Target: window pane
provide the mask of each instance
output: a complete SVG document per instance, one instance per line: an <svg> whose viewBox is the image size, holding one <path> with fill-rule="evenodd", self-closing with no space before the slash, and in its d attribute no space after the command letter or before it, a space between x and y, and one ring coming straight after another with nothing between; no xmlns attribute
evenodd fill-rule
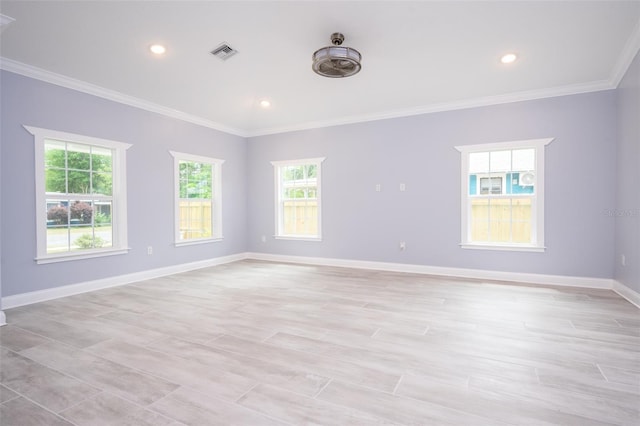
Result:
<svg viewBox="0 0 640 426"><path fill-rule="evenodd" d="M47 244L46 253L49 254L63 253L69 251L69 233L68 228L66 225L62 227L56 226L47 226Z"/></svg>
<svg viewBox="0 0 640 426"><path fill-rule="evenodd" d="M283 172L283 181L291 181L300 180L304 178L303 166L285 166Z"/></svg>
<svg viewBox="0 0 640 426"><path fill-rule="evenodd" d="M69 237L68 230L69 216L68 201L62 201L49 199L46 200L47 210L47 222L46 245L46 250L47 254L66 252L69 250Z"/></svg>
<svg viewBox="0 0 640 426"><path fill-rule="evenodd" d="M113 235L111 217L112 203L108 201L94 207L94 202L89 200L62 201L47 199L47 239L46 250L47 254L52 254L91 249L112 247L113 241Z"/></svg>
<svg viewBox="0 0 640 426"><path fill-rule="evenodd" d="M45 169L45 191L49 193L67 193L66 184L66 171L63 169Z"/></svg>
<svg viewBox="0 0 640 426"><path fill-rule="evenodd" d="M288 201L283 204L283 226L285 235L317 235L318 231L318 213L317 202L313 201L309 202L301 201Z"/></svg>
<svg viewBox="0 0 640 426"><path fill-rule="evenodd" d="M88 200L84 200L80 201L76 201L72 202L70 209L70 226L83 226L92 224L93 212L94 210L92 205L92 201Z"/></svg>
<svg viewBox="0 0 640 426"><path fill-rule="evenodd" d="M208 164L201 164L201 167L199 171L197 183L199 198L212 198L212 174L213 170L212 165Z"/></svg>
<svg viewBox="0 0 640 426"><path fill-rule="evenodd" d="M503 182L502 177L488 177L486 178L480 178L480 194L502 194L502 187L503 189L502 182Z"/></svg>
<svg viewBox="0 0 640 426"><path fill-rule="evenodd" d="M69 169L82 170L90 170L90 164L91 166L90 157L91 159L90 151L90 147L85 145L73 144L68 143L67 146L67 166Z"/></svg>
<svg viewBox="0 0 640 426"><path fill-rule="evenodd" d="M469 153L469 173L489 173L489 152L479 152L477 153Z"/></svg>
<svg viewBox="0 0 640 426"><path fill-rule="evenodd" d="M94 194L108 195L112 195L112 173L93 173L93 179L92 186Z"/></svg>
<svg viewBox="0 0 640 426"><path fill-rule="evenodd" d="M509 242L511 239L511 199L492 199L490 202L490 240L494 242Z"/></svg>
<svg viewBox="0 0 640 426"><path fill-rule="evenodd" d="M511 183L512 181L511 189L510 193L515 194L533 194L535 186L535 172L517 172L510 175L512 176Z"/></svg>
<svg viewBox="0 0 640 426"><path fill-rule="evenodd" d="M532 204L532 200L529 198L514 198L512 201L512 238L513 242L524 243L528 243L532 242L531 234Z"/></svg>
<svg viewBox="0 0 640 426"><path fill-rule="evenodd" d="M112 247L112 239L111 230L101 229L95 233L93 227L78 227L70 229L71 251L84 250Z"/></svg>
<svg viewBox="0 0 640 426"><path fill-rule="evenodd" d="M489 199L473 199L471 202L471 241L489 241Z"/></svg>
<svg viewBox="0 0 640 426"><path fill-rule="evenodd" d="M310 178L317 178L317 165L313 164L315 165L310 165L306 166L307 168L307 177Z"/></svg>
<svg viewBox="0 0 640 426"><path fill-rule="evenodd" d="M522 149L518 150L513 150L513 171L533 171L535 167L535 149Z"/></svg>
<svg viewBox="0 0 640 426"><path fill-rule="evenodd" d="M53 167L58 168L65 168L66 162L66 152L65 148L66 144L63 142L50 140L45 140L45 167L49 168Z"/></svg>
<svg viewBox="0 0 640 426"><path fill-rule="evenodd" d="M90 193L91 184L90 179L90 172L71 170L69 170L67 175L68 183L67 181L68 186L67 191L71 194L86 194Z"/></svg>
<svg viewBox="0 0 640 426"><path fill-rule="evenodd" d="M204 199L208 199L212 197L212 179L213 167L211 164L183 161L179 161L179 198Z"/></svg>
<svg viewBox="0 0 640 426"><path fill-rule="evenodd" d="M180 161L179 164L179 177L182 182L182 180L186 181L188 179L189 169L189 163L184 161Z"/></svg>
<svg viewBox="0 0 640 426"><path fill-rule="evenodd" d="M506 172L511 170L511 151L491 151L490 154L490 168L491 172Z"/></svg>
<svg viewBox="0 0 640 426"><path fill-rule="evenodd" d="M61 225L67 226L69 218L68 202L62 202L55 200L47 200L47 227L57 227Z"/></svg>
<svg viewBox="0 0 640 426"><path fill-rule="evenodd" d="M101 228L112 227L112 201L100 201L98 202L94 202L93 206L94 208L93 220L96 227Z"/></svg>
<svg viewBox="0 0 640 426"><path fill-rule="evenodd" d="M212 208L213 206L211 201L180 201L179 207L180 239L185 240L197 238L206 238L212 236Z"/></svg>
<svg viewBox="0 0 640 426"><path fill-rule="evenodd" d="M108 149L96 147L92 147L92 156L91 158L92 162L91 166L93 171L102 172L112 172L112 151Z"/></svg>

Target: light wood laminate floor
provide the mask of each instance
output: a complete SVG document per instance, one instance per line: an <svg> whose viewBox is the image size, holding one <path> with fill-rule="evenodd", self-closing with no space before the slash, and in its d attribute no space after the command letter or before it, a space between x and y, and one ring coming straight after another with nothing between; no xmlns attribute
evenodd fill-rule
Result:
<svg viewBox="0 0 640 426"><path fill-rule="evenodd" d="M640 424L640 311L612 291L500 284L420 275L252 261L244 261L7 310L8 325L0 328L0 422L3 426L60 425L300 425L305 424L358 425L549 425Z"/></svg>

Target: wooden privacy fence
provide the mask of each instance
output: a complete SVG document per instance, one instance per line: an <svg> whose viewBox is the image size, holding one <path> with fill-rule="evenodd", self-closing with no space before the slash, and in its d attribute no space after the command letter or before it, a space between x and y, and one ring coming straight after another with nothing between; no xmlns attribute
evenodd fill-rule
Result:
<svg viewBox="0 0 640 426"><path fill-rule="evenodd" d="M473 241L516 242L531 242L531 200L527 198L495 198L490 200L486 199L471 200L471 236ZM214 234L211 226L213 204L209 201L196 201L184 200L179 202L179 225L182 239L188 239L208 237ZM316 201L285 201L284 206L284 233L290 235L316 235L318 231L318 209Z"/></svg>
<svg viewBox="0 0 640 426"><path fill-rule="evenodd" d="M318 212L317 201L284 201L284 230L283 228L284 234L291 235L317 235L318 231Z"/></svg>
<svg viewBox="0 0 640 426"><path fill-rule="evenodd" d="M473 241L514 242L526 243L531 241L531 200L527 198L517 198L511 199L495 198L490 200L486 199L473 200L471 208L471 232ZM287 200L284 204L284 233L290 235L316 235L318 230L318 213L317 202L313 201L300 202Z"/></svg>
<svg viewBox="0 0 640 426"><path fill-rule="evenodd" d="M181 200L179 203L179 226L181 239L188 239L209 237L213 235L212 224L212 202L199 200Z"/></svg>
<svg viewBox="0 0 640 426"><path fill-rule="evenodd" d="M493 198L491 199L480 199L472 200L471 205L471 233L472 241L515 242L520 242L524 243L531 242L531 217L532 207L530 198Z"/></svg>

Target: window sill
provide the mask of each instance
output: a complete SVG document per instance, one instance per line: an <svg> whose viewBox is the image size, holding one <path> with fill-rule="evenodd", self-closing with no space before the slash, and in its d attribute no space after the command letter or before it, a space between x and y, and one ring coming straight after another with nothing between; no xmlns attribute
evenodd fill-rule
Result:
<svg viewBox="0 0 640 426"><path fill-rule="evenodd" d="M218 238L214 238L198 239L181 241L177 241L173 244L177 247L195 245L204 244L222 241L224 237L220 237Z"/></svg>
<svg viewBox="0 0 640 426"><path fill-rule="evenodd" d="M508 251L531 252L544 252L547 248L542 246L524 245L490 244L468 243L461 243L460 247L464 249L489 250L502 251Z"/></svg>
<svg viewBox="0 0 640 426"><path fill-rule="evenodd" d="M79 260L111 256L125 254L129 252L130 248L126 248L124 249L115 249L101 250L87 251L79 253L69 254L67 253L59 255L48 255L35 258L36 264L45 264Z"/></svg>
<svg viewBox="0 0 640 426"><path fill-rule="evenodd" d="M278 240L285 240L302 241L321 242L322 238L320 237L306 236L293 236L281 235L277 235L273 237Z"/></svg>

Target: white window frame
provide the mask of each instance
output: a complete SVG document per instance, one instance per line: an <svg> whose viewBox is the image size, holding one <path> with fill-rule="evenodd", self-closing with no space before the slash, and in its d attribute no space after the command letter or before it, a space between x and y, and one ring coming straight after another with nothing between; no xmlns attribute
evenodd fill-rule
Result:
<svg viewBox="0 0 640 426"><path fill-rule="evenodd" d="M82 135L24 125L25 129L34 136L35 150L35 185L36 207L36 255L35 260L38 264L42 264L108 256L128 253L127 228L126 156L126 151L133 145L125 143ZM112 230L113 234L112 247L91 249L74 252L47 254L47 214L46 207L45 144L46 140L55 140L70 143L75 143L94 146L113 150L112 165Z"/></svg>
<svg viewBox="0 0 640 426"><path fill-rule="evenodd" d="M465 249L475 249L544 252L546 248L544 238L544 180L545 147L555 139L553 138L527 140L473 145L456 146L455 149L461 153L461 241L460 246ZM535 190L532 196L532 220L531 227L532 243L473 242L471 239L469 181L469 153L482 152L524 149L535 149L535 171L536 179Z"/></svg>
<svg viewBox="0 0 640 426"><path fill-rule="evenodd" d="M274 166L275 210L275 238L285 240L318 241L322 241L322 219L321 214L322 210L321 205L322 192L321 188L322 174L322 163L326 157L312 158L291 160L273 161L270 163ZM282 182L280 172L282 167L293 166L300 166L302 165L316 165L317 185L316 195L317 205L317 215L318 219L317 228L317 235L305 235L285 234L284 231L283 205L284 201L282 197L283 192L281 186Z"/></svg>
<svg viewBox="0 0 640 426"><path fill-rule="evenodd" d="M215 242L223 240L222 221L222 166L225 160L209 157L173 151L169 151L174 159L174 243L176 247ZM188 239L181 239L180 222L180 180L179 167L180 161L185 161L210 164L213 168L212 177L212 195L211 199L213 204L211 225L213 232L212 236L208 237Z"/></svg>

